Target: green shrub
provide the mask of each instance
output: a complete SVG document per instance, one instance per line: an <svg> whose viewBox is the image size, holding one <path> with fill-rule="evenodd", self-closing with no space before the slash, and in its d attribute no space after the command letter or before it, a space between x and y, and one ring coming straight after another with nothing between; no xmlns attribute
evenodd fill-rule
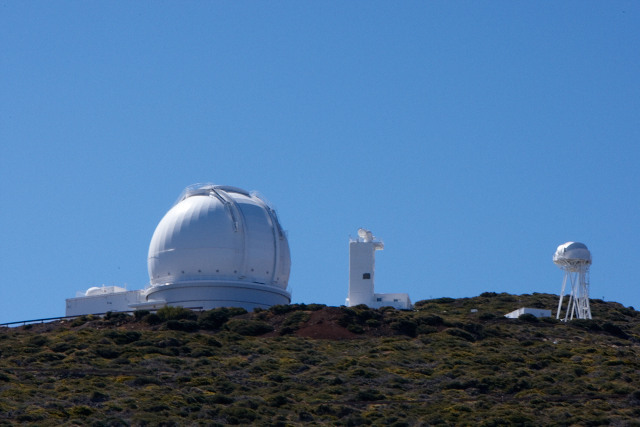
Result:
<svg viewBox="0 0 640 427"><path fill-rule="evenodd" d="M222 404L227 405L233 403L233 399L227 396L220 394L216 394L207 398L207 402L211 404Z"/></svg>
<svg viewBox="0 0 640 427"><path fill-rule="evenodd" d="M301 327L305 323L309 320L310 316L309 312L303 311L297 311L290 313L282 324L282 327L280 331L280 335L288 335L293 333Z"/></svg>
<svg viewBox="0 0 640 427"><path fill-rule="evenodd" d="M110 399L108 395L103 393L99 391L93 391L92 395L91 393L90 401L96 403L104 402L109 400Z"/></svg>
<svg viewBox="0 0 640 427"><path fill-rule="evenodd" d="M496 317L499 317L492 313L485 312L485 313L480 314L478 318L483 321L487 321L492 320L498 318Z"/></svg>
<svg viewBox="0 0 640 427"><path fill-rule="evenodd" d="M127 344L134 342L139 340L141 336L141 333L137 331L123 331L113 330L108 332L104 335L108 338L112 339L115 343L120 345Z"/></svg>
<svg viewBox="0 0 640 427"><path fill-rule="evenodd" d="M250 423L256 420L257 416L256 412L249 408L235 406L224 408L220 413L225 416L228 423L233 424Z"/></svg>
<svg viewBox="0 0 640 427"><path fill-rule="evenodd" d="M180 306L165 306L158 310L156 314L164 321L173 320L197 320L197 314L190 310Z"/></svg>
<svg viewBox="0 0 640 427"><path fill-rule="evenodd" d="M416 321L420 324L422 324L432 326L439 326L444 324L444 319L439 316L435 315L425 315L423 316L417 316Z"/></svg>
<svg viewBox="0 0 640 427"><path fill-rule="evenodd" d="M181 331L188 332L193 332L198 330L199 326L198 322L191 320L179 319L181 320L168 320L166 324L168 329Z"/></svg>
<svg viewBox="0 0 640 427"><path fill-rule="evenodd" d="M144 386L150 384L160 385L162 383L157 378L146 376L142 376L135 378L132 383L135 386Z"/></svg>
<svg viewBox="0 0 640 427"><path fill-rule="evenodd" d="M508 303L515 302L517 301L515 297L513 295L509 294L503 292L497 295L499 301Z"/></svg>
<svg viewBox="0 0 640 427"><path fill-rule="evenodd" d="M27 345L31 346L32 347L41 347L47 344L48 344L49 340L47 337L41 335L37 335L32 337L27 341Z"/></svg>
<svg viewBox="0 0 640 427"><path fill-rule="evenodd" d="M98 421L95 422L91 425L94 427L128 427L129 423L124 420L124 419L116 417L106 417L105 419Z"/></svg>
<svg viewBox="0 0 640 427"><path fill-rule="evenodd" d="M85 417L90 415L94 412L93 411L92 409L86 406L82 405L78 406L74 406L70 411L71 414L77 416Z"/></svg>
<svg viewBox="0 0 640 427"><path fill-rule="evenodd" d="M425 325L420 324L417 328L416 333L419 335L424 335L431 334L439 331L436 327Z"/></svg>
<svg viewBox="0 0 640 427"><path fill-rule="evenodd" d="M106 359L114 359L120 356L122 354L121 353L118 349L111 346L102 346L96 348L95 353L99 356Z"/></svg>
<svg viewBox="0 0 640 427"><path fill-rule="evenodd" d="M507 390L508 393L516 393L520 391L525 390L532 388L532 386L527 380L523 379L518 379L520 380L517 380L513 383L511 385Z"/></svg>
<svg viewBox="0 0 640 427"><path fill-rule="evenodd" d="M63 354L56 353L52 352L42 352L37 356L37 360L39 361L46 362L50 362L64 359L66 356Z"/></svg>
<svg viewBox="0 0 640 427"><path fill-rule="evenodd" d="M207 330L219 330L230 318L247 313L246 309L238 308L230 308L222 307L202 312L197 322L201 328Z"/></svg>
<svg viewBox="0 0 640 427"><path fill-rule="evenodd" d="M340 308L342 315L337 321L338 324L343 327L347 327L349 324L354 323L356 318L357 318L356 312L352 309L347 307L342 307Z"/></svg>
<svg viewBox="0 0 640 427"><path fill-rule="evenodd" d="M473 342L475 341L475 338L468 332L464 330L456 328L450 328L445 331L450 335L462 338L468 341Z"/></svg>
<svg viewBox="0 0 640 427"><path fill-rule="evenodd" d="M452 303L456 301L454 298L446 297L442 297L440 298L432 299L431 302L439 304L448 304Z"/></svg>
<svg viewBox="0 0 640 427"><path fill-rule="evenodd" d="M535 315L528 313L523 313L525 314L521 314L518 318L519 320L524 321L530 323L537 323L540 321L539 320Z"/></svg>
<svg viewBox="0 0 640 427"><path fill-rule="evenodd" d="M362 390L357 393L356 399L362 401L375 401L384 400L385 396L379 391L375 389L365 389L367 390Z"/></svg>
<svg viewBox="0 0 640 427"><path fill-rule="evenodd" d="M72 348L68 343L64 342L60 342L50 346L51 350L58 353L63 353L71 349Z"/></svg>
<svg viewBox="0 0 640 427"><path fill-rule="evenodd" d="M482 339L484 336L484 328L481 324L475 323L468 323L463 325L462 329L470 333L474 336L475 339Z"/></svg>
<svg viewBox="0 0 640 427"><path fill-rule="evenodd" d="M348 324L346 328L349 331L356 334L360 334L364 333L364 331L363 327L357 324Z"/></svg>
<svg viewBox="0 0 640 427"><path fill-rule="evenodd" d="M181 347L183 344L183 342L173 337L168 337L168 338L158 341L155 345L160 348Z"/></svg>
<svg viewBox="0 0 640 427"><path fill-rule="evenodd" d="M607 322L602 325L602 329L606 332L610 334L619 338L625 339L629 339L629 335L625 332L618 326L612 323L608 322Z"/></svg>
<svg viewBox="0 0 640 427"><path fill-rule="evenodd" d="M209 337L210 338L206 339L205 343L207 346L216 347L222 347L222 344L217 340L215 338Z"/></svg>
<svg viewBox="0 0 640 427"><path fill-rule="evenodd" d="M162 323L162 319L158 314L154 313L149 313L151 314L144 315L142 320L146 323L150 325L156 325Z"/></svg>
<svg viewBox="0 0 640 427"><path fill-rule="evenodd" d="M243 308L239 307L228 307L227 309L230 316L233 317L242 315L247 314L247 310Z"/></svg>
<svg viewBox="0 0 640 427"><path fill-rule="evenodd" d="M77 327L82 325L86 323L87 321L87 317L85 316L81 316L76 318L71 322L71 326L73 327Z"/></svg>
<svg viewBox="0 0 640 427"><path fill-rule="evenodd" d="M380 327L381 323L380 320L372 318L365 320L365 324L369 327L372 328L376 328Z"/></svg>
<svg viewBox="0 0 640 427"><path fill-rule="evenodd" d="M199 348L194 350L191 354L192 357L197 358L206 357L210 357L215 355L215 353L210 350L206 348Z"/></svg>
<svg viewBox="0 0 640 427"><path fill-rule="evenodd" d="M418 325L414 321L407 319L400 319L391 323L391 328L397 331L402 334L407 335L414 338L417 334L417 329Z"/></svg>
<svg viewBox="0 0 640 427"><path fill-rule="evenodd" d="M269 309L272 313L277 315L284 314L288 313L297 309L298 308L294 305L288 304L290 305L274 305L269 308Z"/></svg>
<svg viewBox="0 0 640 427"><path fill-rule="evenodd" d="M311 422L315 419L314 418L311 413L304 411L300 411L298 417L300 422L301 421L307 423Z"/></svg>
<svg viewBox="0 0 640 427"><path fill-rule="evenodd" d="M273 327L269 324L262 321L242 319L231 319L224 325L224 329L241 335L248 336L255 336L262 335L269 332L273 331Z"/></svg>
<svg viewBox="0 0 640 427"><path fill-rule="evenodd" d="M289 326L295 329L299 329L303 323L307 322L310 318L310 314L304 311L297 311L288 315L282 325L283 326Z"/></svg>
<svg viewBox="0 0 640 427"><path fill-rule="evenodd" d="M277 394L268 399L270 406L275 407L280 407L290 402L286 395L282 394Z"/></svg>
<svg viewBox="0 0 640 427"><path fill-rule="evenodd" d="M39 421L45 419L47 414L42 410L38 408L34 410L28 410L26 413L20 414L16 417L16 420L22 423L29 422ZM31 325L26 325L29 326Z"/></svg>
<svg viewBox="0 0 640 427"><path fill-rule="evenodd" d="M597 321L590 319L576 319L569 322L570 326L591 331L601 331L602 329L598 323Z"/></svg>
<svg viewBox="0 0 640 427"><path fill-rule="evenodd" d="M463 379L459 380L455 380L448 383L444 384L443 389L452 389L465 390L471 388L481 388L479 381L475 379Z"/></svg>
<svg viewBox="0 0 640 427"><path fill-rule="evenodd" d="M135 311L134 312L134 316L135 320L140 321L146 316L150 314L150 311L148 310L137 310Z"/></svg>
<svg viewBox="0 0 640 427"><path fill-rule="evenodd" d="M117 325L129 322L133 318L129 314L121 312L107 312L103 319L104 323L112 325Z"/></svg>

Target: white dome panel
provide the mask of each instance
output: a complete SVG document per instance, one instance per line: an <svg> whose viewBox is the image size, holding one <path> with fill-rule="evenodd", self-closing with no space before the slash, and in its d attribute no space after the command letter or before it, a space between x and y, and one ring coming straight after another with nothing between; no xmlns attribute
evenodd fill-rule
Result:
<svg viewBox="0 0 640 427"><path fill-rule="evenodd" d="M586 245L578 242L566 242L565 244L559 245L553 257L553 262L559 265L572 264L591 264L591 254Z"/></svg>

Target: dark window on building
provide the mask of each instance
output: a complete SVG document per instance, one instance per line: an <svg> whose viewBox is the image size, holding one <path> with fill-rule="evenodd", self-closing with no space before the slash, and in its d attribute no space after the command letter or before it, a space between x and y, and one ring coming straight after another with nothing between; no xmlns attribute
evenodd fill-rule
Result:
<svg viewBox="0 0 640 427"><path fill-rule="evenodd" d="M371 277L370 278L370 273L364 273L363 275L363 279L370 279Z"/></svg>
<svg viewBox="0 0 640 427"><path fill-rule="evenodd" d="M377 302L381 302L382 300L382 298L377 298Z"/></svg>

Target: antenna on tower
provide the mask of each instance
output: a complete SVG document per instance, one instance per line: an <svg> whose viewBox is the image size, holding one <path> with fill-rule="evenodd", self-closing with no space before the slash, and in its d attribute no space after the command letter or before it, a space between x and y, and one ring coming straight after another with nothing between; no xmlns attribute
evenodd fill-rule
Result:
<svg viewBox="0 0 640 427"><path fill-rule="evenodd" d="M573 320L574 316L578 319L592 319L589 303L589 268L592 262L591 255L586 245L576 242L568 242L559 246L553 256L553 262L564 271L564 276L561 290L556 318L560 320L564 295L568 282L571 288L568 303L563 321Z"/></svg>

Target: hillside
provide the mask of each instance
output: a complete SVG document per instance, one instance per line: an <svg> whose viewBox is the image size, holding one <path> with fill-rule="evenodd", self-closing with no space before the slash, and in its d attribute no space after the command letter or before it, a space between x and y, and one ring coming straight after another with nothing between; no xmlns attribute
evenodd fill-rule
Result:
<svg viewBox="0 0 640 427"><path fill-rule="evenodd" d="M86 316L75 320L0 329L0 424L124 426L128 425L206 425L241 424L264 425L479 425L599 425L640 426L640 317L635 310L616 303L591 300L594 320L564 323L551 319L537 319L530 316L507 320L503 314L520 307L555 308L557 296L545 294L519 295L485 293L477 297L458 299L442 298L417 302L415 311L321 306L317 304L282 306L246 314L241 309L219 309L196 314L178 308L161 310L157 313L114 314L101 318Z"/></svg>

